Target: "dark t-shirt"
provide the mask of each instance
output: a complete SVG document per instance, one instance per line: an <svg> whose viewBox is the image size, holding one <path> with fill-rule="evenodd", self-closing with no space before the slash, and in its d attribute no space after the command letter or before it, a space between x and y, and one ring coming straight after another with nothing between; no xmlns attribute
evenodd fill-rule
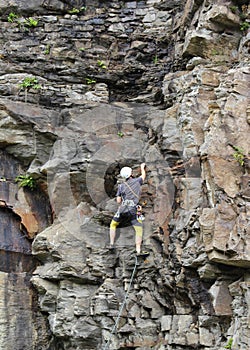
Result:
<svg viewBox="0 0 250 350"><path fill-rule="evenodd" d="M141 185L143 184L143 180L141 176L140 177L134 178L130 178L123 183L118 186L118 190L116 195L122 197L122 201L129 200L133 201L136 206L138 204L141 193Z"/></svg>

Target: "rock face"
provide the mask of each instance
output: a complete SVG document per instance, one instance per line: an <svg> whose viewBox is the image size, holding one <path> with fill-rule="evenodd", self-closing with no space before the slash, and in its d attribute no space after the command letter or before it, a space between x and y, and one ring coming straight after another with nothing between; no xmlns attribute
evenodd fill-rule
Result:
<svg viewBox="0 0 250 350"><path fill-rule="evenodd" d="M32 193L24 189L19 189L15 179L21 169L20 163L9 155L4 151L0 151L0 158L1 177L0 186L0 191L1 199L0 203L1 219L0 242L0 275L1 309L0 323L1 335L0 340L1 348L11 349L47 349L51 340L48 331L47 320L38 307L38 300L37 295L30 281L33 272L38 265L38 261L33 258L31 250L31 237L40 230L45 228L49 223L46 216L46 202L42 195L37 191ZM41 205L34 204L35 200Z"/></svg>
<svg viewBox="0 0 250 350"><path fill-rule="evenodd" d="M0 60L0 113L1 179L0 183L1 247L0 259L2 304L0 345L6 350L37 349L45 350L102 349L179 350L183 349L220 350L226 348L248 350L250 345L250 279L248 271L250 264L249 200L249 150L250 96L249 43L250 9L247 1L169 1L159 0L137 1L29 1L0 1L2 29ZM143 210L145 214L143 244L150 254L145 260L135 258L134 229L125 225L118 229L115 252L107 250L109 224L116 207L114 198L119 180L119 169L128 164L139 176L140 162L147 163L147 178L142 189ZM18 186L14 179L21 174L30 174L38 185L33 191ZM30 278L38 297L39 311L37 307L36 295L30 284ZM15 315L17 304L22 315Z"/></svg>

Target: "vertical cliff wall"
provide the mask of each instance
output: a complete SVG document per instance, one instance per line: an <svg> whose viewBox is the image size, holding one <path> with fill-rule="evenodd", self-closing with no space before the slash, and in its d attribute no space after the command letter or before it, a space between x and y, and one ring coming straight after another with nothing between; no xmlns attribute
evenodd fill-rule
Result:
<svg viewBox="0 0 250 350"><path fill-rule="evenodd" d="M137 1L83 1L33 0L29 1L0 1L1 22L0 85L1 207L1 269L3 276L3 327L1 344L6 349L137 349L174 350L189 349L216 350L228 349L248 350L250 345L249 328L250 317L249 286L250 247L249 224L249 78L249 6L247 1L167 1L159 0ZM130 165L139 176L139 165L143 160L147 165L147 179L143 187L142 198L145 215L143 245L151 254L135 266L134 233L132 227L120 227L114 253L107 249L109 224L116 207L114 198L122 165ZM21 174L31 174L38 186L32 191L18 186L14 179ZM27 306L24 318L17 317L13 307L21 297L21 311ZM29 282L31 274L39 305L37 311L36 296Z"/></svg>
<svg viewBox="0 0 250 350"><path fill-rule="evenodd" d="M43 349L47 348L50 341L47 322L47 318L43 316L39 308L37 294L30 281L33 273L38 264L37 260L32 256L31 247L31 238L40 230L44 229L49 223L46 216L46 202L44 198L38 191L34 191L32 194L25 190L19 189L15 179L18 175L21 169L20 163L4 151L0 151L0 167L1 171L0 190L0 209L1 217L0 240L0 270L1 310L0 316L1 320L1 332L0 343L2 348L11 349Z"/></svg>

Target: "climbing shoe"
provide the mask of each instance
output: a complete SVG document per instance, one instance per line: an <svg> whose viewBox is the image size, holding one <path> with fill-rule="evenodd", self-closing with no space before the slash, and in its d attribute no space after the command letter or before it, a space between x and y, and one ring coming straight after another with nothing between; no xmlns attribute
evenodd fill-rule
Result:
<svg viewBox="0 0 250 350"><path fill-rule="evenodd" d="M141 252L136 254L138 258L139 257L148 257L146 256L150 255L150 253L145 251L143 251Z"/></svg>
<svg viewBox="0 0 250 350"><path fill-rule="evenodd" d="M109 244L108 248L110 252L114 252L115 250L115 246L111 244Z"/></svg>
<svg viewBox="0 0 250 350"><path fill-rule="evenodd" d="M141 264L139 260L136 260L136 266L140 266Z"/></svg>

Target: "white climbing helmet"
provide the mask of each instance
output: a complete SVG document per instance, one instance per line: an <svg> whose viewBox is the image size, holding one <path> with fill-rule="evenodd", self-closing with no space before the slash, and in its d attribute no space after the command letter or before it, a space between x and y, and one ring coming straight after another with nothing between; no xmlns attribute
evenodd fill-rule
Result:
<svg viewBox="0 0 250 350"><path fill-rule="evenodd" d="M132 173L132 169L129 167L123 167L120 172L121 177L126 179L130 177Z"/></svg>

